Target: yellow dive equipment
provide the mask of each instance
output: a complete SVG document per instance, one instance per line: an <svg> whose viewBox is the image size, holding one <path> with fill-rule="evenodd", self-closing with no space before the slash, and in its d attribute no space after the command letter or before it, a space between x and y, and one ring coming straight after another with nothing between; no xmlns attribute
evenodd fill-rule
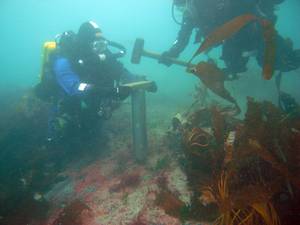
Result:
<svg viewBox="0 0 300 225"><path fill-rule="evenodd" d="M56 50L57 45L55 41L48 41L50 42L45 42L43 46L42 55L42 61L40 77L41 81L43 79L45 72L47 66L46 66L49 62L49 57L52 52Z"/></svg>

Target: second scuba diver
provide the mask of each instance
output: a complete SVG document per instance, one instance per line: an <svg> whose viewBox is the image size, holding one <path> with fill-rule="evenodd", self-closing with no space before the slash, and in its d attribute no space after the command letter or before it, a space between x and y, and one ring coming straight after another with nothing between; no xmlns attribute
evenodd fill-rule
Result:
<svg viewBox="0 0 300 225"><path fill-rule="evenodd" d="M173 0L172 14L174 19L181 27L176 40L170 49L164 52L159 62L169 66L172 64L168 57L177 58L187 45L193 30L197 29L195 43L199 42L217 28L235 17L245 14L252 14L270 21L274 24L276 23L275 6L283 2L285 0L269 0L265 1L233 0L224 1L216 0ZM222 54L221 59L224 60L226 67L224 70L227 79L235 79L237 74L247 71L246 65L249 59L253 54L247 54L252 52L255 53L258 63L261 67L263 63L264 41L263 43L262 29L257 23L253 22L229 39L224 41L222 45ZM276 34L276 56L275 69L284 72L294 70L300 67L300 49L294 50L292 42ZM174 14L174 7L176 7L183 12L182 22L177 21Z"/></svg>
<svg viewBox="0 0 300 225"><path fill-rule="evenodd" d="M118 84L135 81L141 78L130 73L117 59L124 55L126 50L122 45L105 39L98 25L92 21L81 24L77 35L71 31L65 32L57 38L57 48L50 56L49 62L41 83L37 88L38 95L46 97L51 101L52 107L49 117L48 141L61 139L63 137L75 135L74 133L84 134L88 134L96 128L103 119L108 119L111 115L112 111L117 107L119 102L124 99L129 95L130 91L128 87L121 86ZM109 45L121 49L116 53L112 53L108 48Z"/></svg>

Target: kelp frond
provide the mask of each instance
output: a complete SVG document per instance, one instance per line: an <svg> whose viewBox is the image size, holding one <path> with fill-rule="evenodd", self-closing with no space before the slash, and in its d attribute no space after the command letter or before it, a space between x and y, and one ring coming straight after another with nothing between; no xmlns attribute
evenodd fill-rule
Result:
<svg viewBox="0 0 300 225"><path fill-rule="evenodd" d="M207 194L211 195L215 199L220 211L221 215L215 220L214 225L280 225L280 221L277 213L274 207L271 202L267 201L255 202L249 202L249 204L242 208L237 208L234 202L234 199L230 192L229 180L230 176L225 172L223 171L220 176L218 182L215 183L215 185L207 187L202 190Z"/></svg>

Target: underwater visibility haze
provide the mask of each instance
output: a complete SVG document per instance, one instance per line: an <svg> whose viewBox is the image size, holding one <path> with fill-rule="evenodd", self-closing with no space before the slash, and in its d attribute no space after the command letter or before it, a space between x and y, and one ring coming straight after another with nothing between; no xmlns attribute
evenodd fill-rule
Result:
<svg viewBox="0 0 300 225"><path fill-rule="evenodd" d="M300 225L300 71L299 0L91 0L1 0L0 5L0 74L0 225L209 225ZM247 9L239 13L240 5L255 5L252 11ZM228 9L234 16L219 12ZM244 59L246 68L238 66ZM238 48L242 55L236 54Z"/></svg>
<svg viewBox="0 0 300 225"><path fill-rule="evenodd" d="M1 44L2 48L1 61L1 71L2 75L1 90L14 89L14 87L27 87L38 82L38 76L40 72L41 50L43 43L48 40L53 40L56 35L67 30L72 30L76 32L83 21L92 20L96 21L101 27L104 33L109 39L117 41L126 46L128 50L131 51L135 38L141 37L146 40L146 48L154 51L161 52L170 47L175 38L180 27L172 20L171 13L172 0L162 1L157 0L149 1L139 1L133 0L123 1L119 0L105 1L46 1L35 1L33 0L21 2L14 0L10 1L4 0L1 3L1 22L2 31ZM186 97L191 84L197 82L195 79L184 76L183 70L177 67L173 68L166 68L157 64L153 61L144 60L145 62L138 66L130 65L129 59L131 55L129 51L126 58L121 60L135 72L142 73L151 69L148 76L154 76L157 81L161 84L168 83L168 85L162 86L161 90L165 95L173 95L177 93L180 99L182 95L177 90L176 82L181 84L181 89ZM280 33L285 37L291 38L294 44L295 48L299 47L298 31L297 22L299 18L299 3L295 0L291 0L281 4L276 12L278 16L278 21L276 25ZM295 75L290 75L283 84L286 88L293 87L298 81ZM190 44L182 56L183 59L188 59L198 46ZM265 98L271 98L263 93L262 94ZM253 94L257 91L248 90ZM256 64L249 66L256 68ZM264 85L259 90L264 89ZM171 94L169 90L167 88L171 88Z"/></svg>

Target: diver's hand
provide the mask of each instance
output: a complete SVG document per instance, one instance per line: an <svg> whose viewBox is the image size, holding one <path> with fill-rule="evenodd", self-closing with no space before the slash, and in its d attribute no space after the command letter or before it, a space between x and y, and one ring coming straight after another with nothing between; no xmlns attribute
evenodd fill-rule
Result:
<svg viewBox="0 0 300 225"><path fill-rule="evenodd" d="M119 98L121 100L125 100L130 94L130 88L126 86L120 86L114 89L115 92L115 96Z"/></svg>
<svg viewBox="0 0 300 225"><path fill-rule="evenodd" d="M158 61L160 64L163 64L169 67L170 66L172 65L172 60L170 58L174 57L171 53L170 51L166 51L162 53L161 56Z"/></svg>
<svg viewBox="0 0 300 225"><path fill-rule="evenodd" d="M153 93L157 92L157 86L156 82L153 82L151 86L146 90Z"/></svg>

